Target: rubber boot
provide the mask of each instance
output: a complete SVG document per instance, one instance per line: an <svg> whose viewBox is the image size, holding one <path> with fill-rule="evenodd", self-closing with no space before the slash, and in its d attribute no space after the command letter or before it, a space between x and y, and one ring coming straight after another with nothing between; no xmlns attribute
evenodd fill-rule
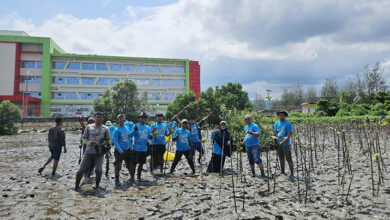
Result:
<svg viewBox="0 0 390 220"><path fill-rule="evenodd" d="M95 188L98 189L99 187L99 186L101 179L101 175L96 175L96 184L95 182L96 186Z"/></svg>

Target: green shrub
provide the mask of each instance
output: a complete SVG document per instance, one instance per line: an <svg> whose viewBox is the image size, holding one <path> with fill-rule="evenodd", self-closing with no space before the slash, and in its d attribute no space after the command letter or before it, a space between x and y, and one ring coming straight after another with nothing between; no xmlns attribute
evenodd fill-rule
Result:
<svg viewBox="0 0 390 220"><path fill-rule="evenodd" d="M17 133L17 128L12 121L13 120L20 119L21 117L21 112L18 106L14 105L14 104L7 100L6 101L2 101L0 104L0 135L8 135Z"/></svg>

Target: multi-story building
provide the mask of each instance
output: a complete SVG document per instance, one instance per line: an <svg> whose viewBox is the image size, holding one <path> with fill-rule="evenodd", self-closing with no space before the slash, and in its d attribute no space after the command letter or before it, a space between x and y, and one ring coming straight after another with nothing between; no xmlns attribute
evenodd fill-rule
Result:
<svg viewBox="0 0 390 220"><path fill-rule="evenodd" d="M2 79L0 83L0 100L10 100L21 107L24 116L37 116L48 117L59 114L68 116L87 115L93 108L93 99L101 97L106 89L112 86L117 82L126 79L134 81L138 85L139 94L148 93L148 102L152 107L153 111L165 111L168 104L174 100L177 95L194 91L198 98L200 91L200 69L199 62L186 59L147 58L115 56L85 55L65 53L54 41L46 37L31 37L24 32L14 31L0 31L0 75Z"/></svg>

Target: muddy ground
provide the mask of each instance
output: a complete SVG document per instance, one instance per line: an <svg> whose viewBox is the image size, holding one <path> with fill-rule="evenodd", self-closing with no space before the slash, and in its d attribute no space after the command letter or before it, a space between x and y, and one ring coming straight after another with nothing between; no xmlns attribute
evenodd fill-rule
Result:
<svg viewBox="0 0 390 220"><path fill-rule="evenodd" d="M353 166L356 170L347 202L345 196L351 176L347 175L344 190L338 185L337 172L337 153L334 146L326 147L324 153L319 153L319 159L315 163L315 171L311 173L312 180L305 205L303 199L299 202L297 193L298 181L290 182L286 176L277 174L275 193L267 194L267 180L247 175L241 183L241 177L237 171L236 153L233 158L234 181L236 193L237 214L235 213L232 190L232 181L230 165L230 159L227 159L225 177L221 179L217 174L205 175L200 173L207 167L197 165L197 176L187 175L189 168L185 160L180 162L174 175L151 175L145 168L142 182L131 183L127 181L121 189L114 189L113 165L110 166L110 179L103 177L101 185L106 191L93 191L93 184L84 184L82 194L73 190L79 155L79 132L67 132L68 153L62 154L57 175L51 178L51 164L41 175L37 175L37 171L49 155L46 138L48 133L29 132L11 136L0 136L0 218L5 219L73 219L130 219L143 217L147 219L158 218L183 219L249 219L258 218L273 219L277 218L292 219L320 219L324 218L339 219L390 219L390 180L388 172L384 172L384 182L380 187L378 196L372 196L369 164L367 156L357 154L357 143L352 150ZM202 161L208 163L212 146L206 144L207 158ZM244 173L249 173L249 166L243 153ZM387 152L384 156L384 163L390 168L390 161ZM123 170L121 176L123 183L130 177ZM271 158L272 170L274 170L275 157L273 152ZM299 181L301 189L306 187L302 176ZM270 180L271 192L274 188L274 181Z"/></svg>

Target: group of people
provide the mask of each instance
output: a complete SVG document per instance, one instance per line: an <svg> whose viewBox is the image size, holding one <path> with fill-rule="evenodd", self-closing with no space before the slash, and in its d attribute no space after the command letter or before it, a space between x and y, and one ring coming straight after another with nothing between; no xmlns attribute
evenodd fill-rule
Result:
<svg viewBox="0 0 390 220"><path fill-rule="evenodd" d="M150 170L152 174L155 168L159 168L162 174L165 162L164 153L168 157L166 137L172 136L172 140L176 143L175 155L170 170L170 174L174 173L176 167L184 154L193 174L195 174L195 152L199 151L198 163L201 164L201 159L205 152L202 144L201 127L211 114L209 114L197 123L194 118L180 120L177 114L171 121L165 124L163 114L156 114L156 121L150 125L146 124L148 115L142 112L139 116L139 123L134 123L127 120L125 114L118 114L116 127L108 120L104 126L104 115L98 111L93 117L89 118L87 127L81 120L82 136L80 147L80 157L82 148L84 153L78 170L76 174L75 190L79 191L82 177L89 178L94 169L95 171L96 188L98 188L102 177L104 156L109 157L110 153L110 147L114 146L115 187L121 187L120 172L124 163L130 174L130 180L134 181L136 170L138 180L141 180L143 166L147 161L147 157L150 156ZM233 141L228 129L227 121L221 121L218 128L213 131L211 135L212 147L212 155L206 171L212 173L219 173L223 171L226 156L230 157L233 150ZM286 120L288 112L282 111L277 113L280 120L274 124L274 130L278 147L277 152L279 156L282 174L285 174L285 160L287 160L290 170L290 177L293 178L293 165L290 139L292 132L292 124ZM260 141L261 130L259 126L253 122L250 114L244 117L246 125L244 129L245 137L241 143L245 147L252 174L255 178L255 163L260 168L261 177L265 177L263 165L260 154L261 150ZM51 155L38 172L42 173L45 167L54 159L52 175L55 175L62 150L66 153L65 133L62 127L63 118L56 118L56 125L49 129L49 147Z"/></svg>

